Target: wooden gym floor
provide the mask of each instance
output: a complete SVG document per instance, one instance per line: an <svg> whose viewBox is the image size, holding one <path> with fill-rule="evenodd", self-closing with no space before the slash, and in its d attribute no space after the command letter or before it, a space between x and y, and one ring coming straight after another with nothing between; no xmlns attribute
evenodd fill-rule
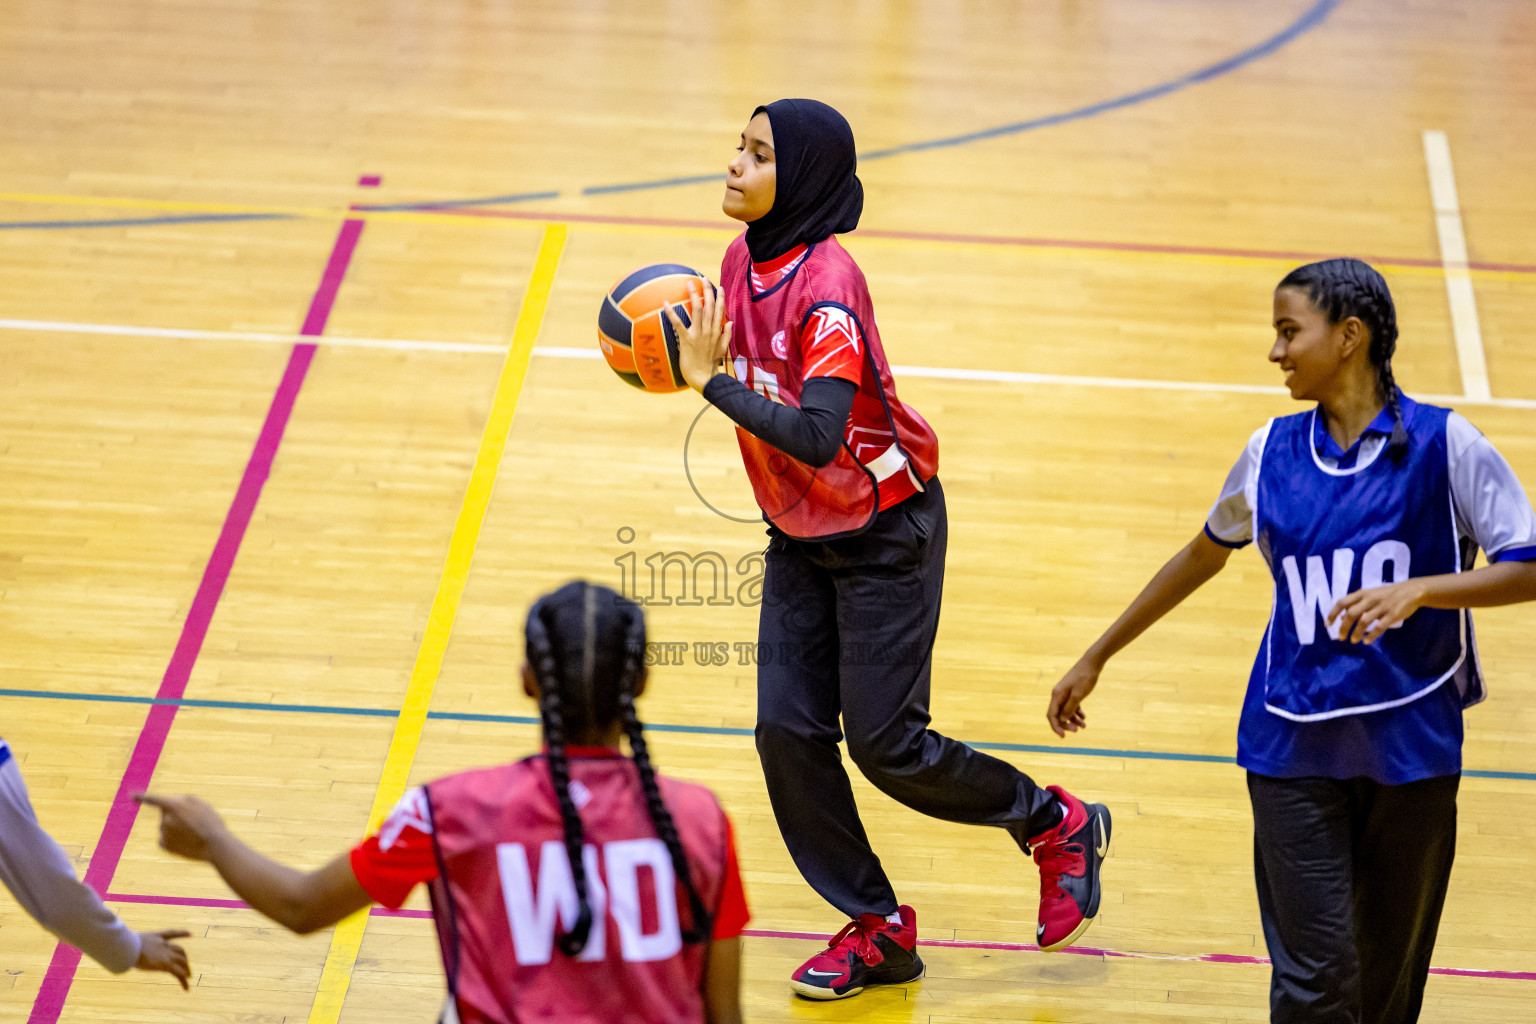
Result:
<svg viewBox="0 0 1536 1024"><path fill-rule="evenodd" d="M210 870L167 859L122 796L140 784L209 797L258 848L312 866L350 845L405 784L532 750L531 708L513 683L522 614L536 594L578 574L608 583L668 552L721 556L729 602L681 605L675 564L649 607L654 640L688 646L680 664L659 667L643 707L663 769L713 785L736 819L754 920L746 946L745 1005L752 1021L1264 1021L1267 1007L1243 774L1231 763L1239 699L1268 610L1268 576L1252 551L1113 664L1090 706L1091 730L1058 743L1042 721L1050 686L1159 564L1193 534L1250 431L1292 406L1266 360L1270 289L1289 267L1318 255L1363 254L1387 273L1403 324L1398 380L1467 413L1536 486L1536 202L1536 8L1520 1L1386 0L942 2L347 3L12 0L0 22L0 731L18 755L41 818L135 928L187 926L196 987L185 995L164 977L70 966L10 899L0 899L0 1022L433 1020L442 980L423 902L300 940L236 905ZM753 106L784 95L815 95L847 113L863 150L864 227L847 242L867 272L902 394L937 426L951 517L949 573L933 703L938 727L1112 807L1117 825L1104 911L1078 950L1045 956L1031 949L1037 875L1003 836L921 818L857 783L868 826L903 898L919 908L927 979L830 1006L793 1000L785 975L840 923L797 877L770 817L752 747L753 671L735 646L755 637L751 558L764 541L725 421L692 396L633 393L592 357L598 296L633 265L669 259L714 271L732 230L718 210L721 171ZM1492 697L1469 715L1458 857L1423 1020L1524 1021L1536 1001L1536 640L1529 607L1478 613ZM726 666L696 664L693 644L725 645Z"/></svg>

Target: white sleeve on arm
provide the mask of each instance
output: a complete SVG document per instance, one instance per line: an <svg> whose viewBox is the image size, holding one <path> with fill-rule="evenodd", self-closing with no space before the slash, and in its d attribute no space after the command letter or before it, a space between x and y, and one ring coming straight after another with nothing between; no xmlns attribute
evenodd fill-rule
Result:
<svg viewBox="0 0 1536 1024"><path fill-rule="evenodd" d="M1268 423L1254 432L1244 450L1229 473L1218 498L1207 518L1204 532L1215 542L1229 548L1242 548L1253 540L1253 509L1261 457L1269 428Z"/></svg>
<svg viewBox="0 0 1536 1024"><path fill-rule="evenodd" d="M30 804L24 782L8 747L0 740L0 880L32 917L63 941L75 946L113 973L122 973L135 965L140 954L141 939L106 907L96 892L78 880L68 855L41 827Z"/></svg>
<svg viewBox="0 0 1536 1024"><path fill-rule="evenodd" d="M1447 422L1448 465L1457 529L1461 536L1472 538L1485 553L1490 563L1508 559L1524 561L1536 560L1536 512L1512 468L1487 438L1463 416L1452 411Z"/></svg>

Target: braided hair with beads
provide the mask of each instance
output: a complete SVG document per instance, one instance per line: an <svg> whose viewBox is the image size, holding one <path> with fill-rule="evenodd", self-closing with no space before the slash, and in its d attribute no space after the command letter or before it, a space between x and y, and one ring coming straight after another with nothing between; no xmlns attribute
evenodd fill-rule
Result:
<svg viewBox="0 0 1536 1024"><path fill-rule="evenodd" d="M529 612L526 628L527 658L539 687L539 709L548 752L547 760L563 823L564 841L578 898L578 917L572 928L557 937L558 948L570 958L581 954L594 924L583 852L584 828L573 797L567 745L569 737L621 722L630 746L653 827L668 850L676 877L689 903L690 920L682 935L685 942L698 943L709 939L713 923L692 878L680 835L663 798L644 738L644 728L635 710L635 698L643 676L646 630L643 612L635 603L608 588L577 580L540 599Z"/></svg>
<svg viewBox="0 0 1536 1024"><path fill-rule="evenodd" d="M1330 324L1337 324L1350 317L1358 318L1371 335L1367 357L1377 371L1378 388L1393 417L1394 427L1386 449L1394 462L1400 462L1407 452L1408 438L1400 407L1400 394L1390 367L1398 336L1395 307L1386 283L1380 273L1361 260L1350 258L1336 258L1301 266L1287 274L1276 288L1294 288L1306 294L1315 308L1325 316Z"/></svg>

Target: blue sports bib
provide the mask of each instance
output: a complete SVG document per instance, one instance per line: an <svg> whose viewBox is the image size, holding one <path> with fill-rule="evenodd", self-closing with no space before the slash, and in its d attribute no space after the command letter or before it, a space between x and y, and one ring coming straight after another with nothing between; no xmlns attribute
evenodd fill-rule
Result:
<svg viewBox="0 0 1536 1024"><path fill-rule="evenodd" d="M1423 696L1450 680L1468 660L1469 618L1460 610L1420 609L1371 645L1341 642L1324 619L1337 601L1353 591L1423 576L1460 572L1461 559L1450 489L1446 435L1447 409L1420 404L1413 409L1409 450L1399 464L1383 450L1367 464L1349 469L1328 468L1316 454L1312 441L1316 411L1273 419L1262 450L1254 510L1254 536L1275 580L1273 611L1265 640L1256 660L1249 686L1261 688L1266 710L1293 721L1314 721L1402 706Z"/></svg>

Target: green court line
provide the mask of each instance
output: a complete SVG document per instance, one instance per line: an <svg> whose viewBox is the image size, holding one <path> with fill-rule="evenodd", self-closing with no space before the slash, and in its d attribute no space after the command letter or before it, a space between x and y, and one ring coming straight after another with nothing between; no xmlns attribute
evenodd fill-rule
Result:
<svg viewBox="0 0 1536 1024"><path fill-rule="evenodd" d="M398 710L375 708L198 699L164 700L148 697L56 691L0 688L0 697L9 697L133 704L171 704L181 708L197 708L389 718L397 718ZM1235 764L1235 757L1170 751L1138 750L995 742L969 742L969 746L982 750L1194 763ZM433 720L524 725L538 725L538 717L530 716L434 711L429 711L426 718ZM654 732L752 737L753 729L745 728L646 722L646 730ZM1464 777L1536 781L1536 773L1462 769Z"/></svg>

